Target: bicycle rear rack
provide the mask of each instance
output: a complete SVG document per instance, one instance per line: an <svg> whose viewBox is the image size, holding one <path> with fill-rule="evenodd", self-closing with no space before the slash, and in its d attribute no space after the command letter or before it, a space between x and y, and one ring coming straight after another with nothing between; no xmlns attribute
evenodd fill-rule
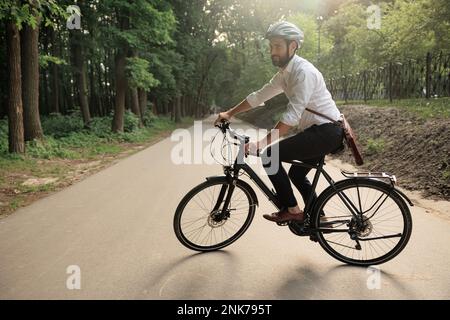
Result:
<svg viewBox="0 0 450 320"><path fill-rule="evenodd" d="M395 185L397 184L397 180L395 175L391 175L385 172L375 172L365 171L351 172L343 170L341 170L341 173L347 178L366 178L375 179L388 180L393 184L391 185Z"/></svg>

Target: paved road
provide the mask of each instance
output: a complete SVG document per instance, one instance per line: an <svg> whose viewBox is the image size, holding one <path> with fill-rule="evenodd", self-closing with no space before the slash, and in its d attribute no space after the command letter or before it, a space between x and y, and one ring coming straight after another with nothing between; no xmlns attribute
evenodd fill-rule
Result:
<svg viewBox="0 0 450 320"><path fill-rule="evenodd" d="M171 152L176 143L168 138L64 190L39 201L0 221L0 299L21 299L261 299L450 299L450 219L418 206L412 208L414 228L408 247L394 260L382 265L380 289L367 289L368 269L345 266L327 255L317 244L296 236L285 227L279 227L264 220L261 215L275 209L256 188L260 203L253 223L245 235L235 243L222 251L205 254L197 254L183 247L177 240L172 229L173 212L182 196L209 175L222 174L220 165L175 165L171 160ZM81 274L81 289L68 290L67 286L68 266L79 266ZM340 178L337 161L327 161L327 168L333 177ZM210 119L204 122L204 130L212 125ZM249 128L244 123L236 123L236 127ZM447 211L448 203L440 204ZM320 189L326 185L321 180Z"/></svg>

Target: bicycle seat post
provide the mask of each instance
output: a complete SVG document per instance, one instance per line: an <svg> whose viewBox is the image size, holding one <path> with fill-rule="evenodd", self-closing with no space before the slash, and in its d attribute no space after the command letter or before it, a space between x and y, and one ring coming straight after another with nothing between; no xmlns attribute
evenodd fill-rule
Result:
<svg viewBox="0 0 450 320"><path fill-rule="evenodd" d="M325 156L323 156L320 160L316 168L316 173L315 173L312 185L312 191L310 194L306 204L305 205L305 213L309 215L310 211L311 213L313 199L314 195L318 182L321 173L325 162Z"/></svg>

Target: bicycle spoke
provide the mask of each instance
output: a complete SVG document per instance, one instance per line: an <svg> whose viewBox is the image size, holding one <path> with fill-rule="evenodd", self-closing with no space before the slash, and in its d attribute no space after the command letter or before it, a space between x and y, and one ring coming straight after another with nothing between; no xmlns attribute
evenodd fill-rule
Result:
<svg viewBox="0 0 450 320"><path fill-rule="evenodd" d="M321 209L326 213L327 220L322 221L316 216L322 228L335 229L341 228L345 225L350 225L352 229L360 239L360 250L355 248L356 242L350 239L349 233L333 233L335 232L320 233L325 244L340 257L350 261L375 261L391 253L400 242L403 241L404 225L403 207L395 201L389 188L378 188L358 182L353 185L349 184L347 188L338 191L347 196L347 200L343 200L336 192L328 199ZM357 210L364 213L364 220L357 223L347 205L351 205L350 201L356 206ZM348 218L348 223L340 222L339 218L343 219Z"/></svg>

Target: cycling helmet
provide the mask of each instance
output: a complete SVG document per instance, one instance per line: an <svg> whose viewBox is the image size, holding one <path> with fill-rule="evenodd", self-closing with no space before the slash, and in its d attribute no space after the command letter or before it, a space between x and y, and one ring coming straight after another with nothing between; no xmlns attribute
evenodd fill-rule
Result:
<svg viewBox="0 0 450 320"><path fill-rule="evenodd" d="M295 25L289 22L285 21L280 21L269 26L269 27L265 35L265 39L270 39L274 37L279 37L283 38L287 40L292 40L296 41L298 45L298 50L303 43L304 37L304 33Z"/></svg>

